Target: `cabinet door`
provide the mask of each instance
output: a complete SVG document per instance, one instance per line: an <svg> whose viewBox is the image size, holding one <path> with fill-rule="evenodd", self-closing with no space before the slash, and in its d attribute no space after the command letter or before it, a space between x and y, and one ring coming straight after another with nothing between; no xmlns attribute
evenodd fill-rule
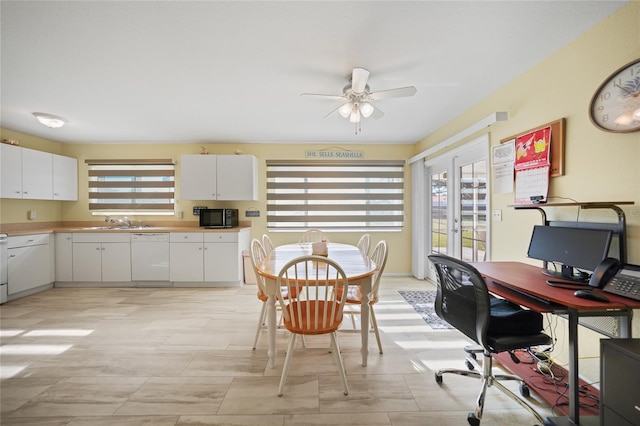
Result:
<svg viewBox="0 0 640 426"><path fill-rule="evenodd" d="M203 243L170 243L170 281L179 282L204 282L204 270Z"/></svg>
<svg viewBox="0 0 640 426"><path fill-rule="evenodd" d="M78 180L77 159L69 157L53 154L53 199L55 200L78 201Z"/></svg>
<svg viewBox="0 0 640 426"><path fill-rule="evenodd" d="M250 155L219 155L217 158L217 200L258 200L257 175L257 157Z"/></svg>
<svg viewBox="0 0 640 426"><path fill-rule="evenodd" d="M77 243L73 242L73 281L81 281L94 282L102 280L102 262L101 243L94 242L92 243Z"/></svg>
<svg viewBox="0 0 640 426"><path fill-rule="evenodd" d="M30 199L53 200L53 185L52 181L53 167L53 155L50 153L28 149L22 149L22 181L23 199Z"/></svg>
<svg viewBox="0 0 640 426"><path fill-rule="evenodd" d="M130 243L102 243L102 281L110 281L127 282L132 280L131 267L131 260Z"/></svg>
<svg viewBox="0 0 640 426"><path fill-rule="evenodd" d="M73 269L72 246L72 233L57 233L55 236L55 281L64 282L69 282L73 280Z"/></svg>
<svg viewBox="0 0 640 426"><path fill-rule="evenodd" d="M50 252L48 244L13 248L8 250L8 294L11 295L26 290L50 283Z"/></svg>
<svg viewBox="0 0 640 426"><path fill-rule="evenodd" d="M216 200L216 156L212 155L182 155L180 163L180 191L179 198L186 200Z"/></svg>
<svg viewBox="0 0 640 426"><path fill-rule="evenodd" d="M22 162L21 158L22 152L22 148L6 144L0 144L0 198L22 198Z"/></svg>
<svg viewBox="0 0 640 426"><path fill-rule="evenodd" d="M239 282L242 278L238 271L238 267L240 260L237 243L204 243L205 250L204 259L204 281L219 282Z"/></svg>

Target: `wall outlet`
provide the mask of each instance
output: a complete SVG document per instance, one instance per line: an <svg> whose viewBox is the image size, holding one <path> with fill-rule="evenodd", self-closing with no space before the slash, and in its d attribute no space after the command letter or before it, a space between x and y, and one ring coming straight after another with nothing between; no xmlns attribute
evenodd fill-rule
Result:
<svg viewBox="0 0 640 426"><path fill-rule="evenodd" d="M193 215L198 216L200 215L200 210L205 209L207 209L207 206L194 206L193 209Z"/></svg>
<svg viewBox="0 0 640 426"><path fill-rule="evenodd" d="M31 220L35 220L36 218L36 211L34 210L29 210L28 213L28 219Z"/></svg>
<svg viewBox="0 0 640 426"><path fill-rule="evenodd" d="M492 219L494 222L498 222L502 221L502 211L498 209L499 210L492 210Z"/></svg>

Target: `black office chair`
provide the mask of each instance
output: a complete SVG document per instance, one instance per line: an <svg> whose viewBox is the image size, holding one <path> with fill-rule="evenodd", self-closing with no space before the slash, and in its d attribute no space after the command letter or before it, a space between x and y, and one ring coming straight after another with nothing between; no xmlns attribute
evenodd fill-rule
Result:
<svg viewBox="0 0 640 426"><path fill-rule="evenodd" d="M516 380L520 382L520 393L525 397L529 396L529 389L519 377L505 374L494 375L492 371L492 354L551 343L551 338L542 332L543 326L543 319L541 314L523 308L510 302L490 295L483 277L474 267L462 261L445 255L435 254L428 257L435 267L437 274L437 293L434 307L438 316L463 333L478 344L465 347L467 353L466 364L469 370L449 369L441 369L435 373L436 383L442 383L442 374L451 373L482 379L482 386L476 402L475 412L469 413L467 419L470 425L475 426L480 424L483 411L486 391L488 387L494 385L534 415L541 424L545 423L542 417L526 402L497 380ZM476 353L483 353L482 367L476 360Z"/></svg>

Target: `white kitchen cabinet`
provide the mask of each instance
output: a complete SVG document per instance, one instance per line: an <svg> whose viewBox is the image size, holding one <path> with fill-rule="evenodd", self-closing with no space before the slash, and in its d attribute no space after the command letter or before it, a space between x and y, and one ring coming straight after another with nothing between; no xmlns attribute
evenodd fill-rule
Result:
<svg viewBox="0 0 640 426"><path fill-rule="evenodd" d="M78 164L76 158L69 157L53 154L53 200L74 201L78 201Z"/></svg>
<svg viewBox="0 0 640 426"><path fill-rule="evenodd" d="M243 263L242 250L247 249L249 245L250 233L248 228L235 233L204 233L204 280L214 282L224 282L230 284L240 284L243 279Z"/></svg>
<svg viewBox="0 0 640 426"><path fill-rule="evenodd" d="M174 282L204 282L204 252L203 233L171 233L170 238L170 280Z"/></svg>
<svg viewBox="0 0 640 426"><path fill-rule="evenodd" d="M217 157L217 200L258 200L257 158L251 155L222 155Z"/></svg>
<svg viewBox="0 0 640 426"><path fill-rule="evenodd" d="M257 175L257 157L250 155L182 155L180 163L180 199L189 200L258 200Z"/></svg>
<svg viewBox="0 0 640 426"><path fill-rule="evenodd" d="M128 233L73 233L73 281L78 282L131 282L131 261L130 238Z"/></svg>
<svg viewBox="0 0 640 426"><path fill-rule="evenodd" d="M36 199L45 200L77 200L77 159L6 144L0 144L0 198Z"/></svg>
<svg viewBox="0 0 640 426"><path fill-rule="evenodd" d="M0 144L0 198L22 198L22 150L20 147L6 144Z"/></svg>
<svg viewBox="0 0 640 426"><path fill-rule="evenodd" d="M72 235L72 233L58 233L54 235L55 257L55 282L71 282L73 278Z"/></svg>
<svg viewBox="0 0 640 426"><path fill-rule="evenodd" d="M49 234L37 234L33 235L8 237L8 294L9 296L47 284L51 284L53 280L51 275L52 267L52 251L49 246Z"/></svg>
<svg viewBox="0 0 640 426"><path fill-rule="evenodd" d="M50 153L28 149L22 149L22 199L28 199L53 200L53 186L52 182L53 170L53 155Z"/></svg>

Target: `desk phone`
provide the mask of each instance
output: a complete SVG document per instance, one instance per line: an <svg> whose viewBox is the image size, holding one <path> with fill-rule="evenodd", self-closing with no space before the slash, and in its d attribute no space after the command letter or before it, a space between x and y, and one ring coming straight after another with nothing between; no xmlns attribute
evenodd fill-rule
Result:
<svg viewBox="0 0 640 426"><path fill-rule="evenodd" d="M614 276L604 284L603 289L604 291L630 298L636 300L640 300L640 266L628 264L624 264L619 266Z"/></svg>

